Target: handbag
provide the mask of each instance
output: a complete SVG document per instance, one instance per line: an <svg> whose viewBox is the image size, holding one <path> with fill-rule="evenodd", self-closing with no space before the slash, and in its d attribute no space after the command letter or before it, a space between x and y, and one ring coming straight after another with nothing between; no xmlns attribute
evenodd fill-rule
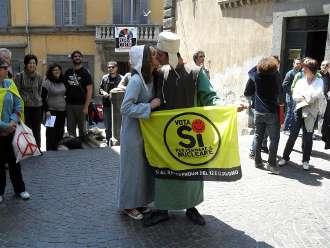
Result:
<svg viewBox="0 0 330 248"><path fill-rule="evenodd" d="M20 122L16 127L15 133L12 142L14 153L16 157L16 163L17 163L22 160L32 156L37 156L41 155L41 153L34 137L33 134L32 130L22 122Z"/></svg>

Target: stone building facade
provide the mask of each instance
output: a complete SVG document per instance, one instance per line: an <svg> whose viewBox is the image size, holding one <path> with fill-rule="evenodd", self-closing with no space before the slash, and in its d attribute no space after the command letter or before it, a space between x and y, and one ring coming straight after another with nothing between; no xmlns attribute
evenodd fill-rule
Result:
<svg viewBox="0 0 330 248"><path fill-rule="evenodd" d="M102 76L106 70L105 66L107 60L117 60L122 74L128 71L128 52L116 53L114 31L116 27L133 27L137 29L137 44L155 43L162 26L162 2L151 0L0 0L0 46L12 50L14 73L23 69L23 59L25 54L32 53L38 57L39 61L37 69L40 74L44 75L49 64L53 62L60 63L65 70L72 64L68 56L73 50L80 50L84 55L84 64L90 71L94 79L96 93Z"/></svg>
<svg viewBox="0 0 330 248"><path fill-rule="evenodd" d="M281 61L281 73L283 77L286 71L290 69L294 57L301 57L310 56L319 60L330 59L329 15L330 11L330 0L200 0L164 0L164 10L163 29L176 31L182 37L180 52L187 62L193 62L192 57L194 52L198 50L204 50L206 54L205 65L210 70L211 80L219 95L228 103L233 103L241 100L246 82L248 78L247 73L263 56L278 55ZM242 125L247 125L245 120Z"/></svg>

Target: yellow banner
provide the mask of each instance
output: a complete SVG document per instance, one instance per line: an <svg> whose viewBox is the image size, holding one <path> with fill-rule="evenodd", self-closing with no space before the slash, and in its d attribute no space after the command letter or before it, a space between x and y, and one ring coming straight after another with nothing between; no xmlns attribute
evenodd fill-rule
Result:
<svg viewBox="0 0 330 248"><path fill-rule="evenodd" d="M159 111L153 112L149 120L140 120L140 124L144 141L145 149L147 158L150 165L154 170L155 176L163 178L179 178L187 180L216 180L231 181L241 179L241 172L238 143L237 128L237 116L236 107L206 106L208 107L199 107Z"/></svg>

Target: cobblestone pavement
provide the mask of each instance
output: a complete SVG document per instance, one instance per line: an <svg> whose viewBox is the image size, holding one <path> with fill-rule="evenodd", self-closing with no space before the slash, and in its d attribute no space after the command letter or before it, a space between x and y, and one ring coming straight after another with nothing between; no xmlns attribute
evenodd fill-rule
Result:
<svg viewBox="0 0 330 248"><path fill-rule="evenodd" d="M313 157L310 162L315 166L310 172L303 171L299 163L303 154L293 151L291 164L283 168L280 176L272 175L264 170L254 168L253 161L248 158L248 151L252 136L240 136L240 142L243 177L240 181L228 183L212 182L205 182L205 200L198 208L205 217L208 225L202 227L194 225L187 220L183 212L171 212L171 220L150 228L143 228L140 221L135 221L119 213L116 207L116 179L118 171L118 154L107 148L50 152L45 153L42 157L34 158L23 162L23 172L28 191L33 195L27 203L15 197L11 186L8 182L4 203L0 204L0 247L155 247L241 247L245 248L256 247L289 247L295 248L330 247L330 197L330 153L324 150L322 142L318 141L314 143ZM282 136L279 154L282 153L287 136ZM295 147L300 149L300 142Z"/></svg>

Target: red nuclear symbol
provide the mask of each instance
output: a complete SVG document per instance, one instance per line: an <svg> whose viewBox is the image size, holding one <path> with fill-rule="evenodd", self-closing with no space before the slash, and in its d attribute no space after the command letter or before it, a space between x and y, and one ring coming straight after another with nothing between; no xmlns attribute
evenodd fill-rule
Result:
<svg viewBox="0 0 330 248"><path fill-rule="evenodd" d="M203 133L205 129L205 124L203 120L199 119L194 119L196 120L193 120L192 124L192 128L195 133Z"/></svg>

